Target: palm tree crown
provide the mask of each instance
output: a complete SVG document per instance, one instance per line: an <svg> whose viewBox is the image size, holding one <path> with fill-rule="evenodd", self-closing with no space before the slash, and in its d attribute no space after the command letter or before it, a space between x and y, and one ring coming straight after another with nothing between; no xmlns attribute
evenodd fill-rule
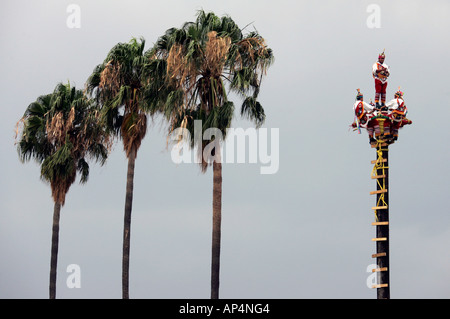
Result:
<svg viewBox="0 0 450 319"><path fill-rule="evenodd" d="M152 106L155 100L148 97L150 78L151 74L150 69L150 64L151 60L144 50L145 44L144 38L140 42L134 38L127 43L119 43L110 50L104 62L96 66L93 72L87 81L87 92L95 97L97 101L110 130L122 139L127 158L132 152L136 155L142 141L145 136L147 128L147 120L146 111L153 110Z"/></svg>
<svg viewBox="0 0 450 319"><path fill-rule="evenodd" d="M41 178L50 183L54 201L64 205L65 197L70 187L76 179L76 173L80 174L80 182L84 183L88 180L89 170L88 159L93 159L103 164L105 163L110 145L109 138L101 124L100 117L93 103L83 95L82 91L70 86L70 84L58 84L53 93L38 97L36 101L29 105L19 123L24 124L18 146L19 155L22 161L27 161L33 158L41 165Z"/></svg>
<svg viewBox="0 0 450 319"><path fill-rule="evenodd" d="M171 120L170 132L179 127L185 127L193 131L193 119L203 120L203 130L212 127L220 129L225 137L227 128L231 125L234 111L234 103L228 99L226 84L229 90L238 94L244 98L241 108L241 115L255 122L257 126L263 125L265 118L264 110L257 100L262 77L274 59L272 50L266 46L264 39L255 31L244 35L241 30L231 18L227 16L220 18L211 12L199 11L195 22L187 22L180 28L169 28L164 35L159 38L152 50L152 54L167 62L166 75L166 85L172 88L166 103L166 113ZM201 165L206 169L206 162Z"/></svg>

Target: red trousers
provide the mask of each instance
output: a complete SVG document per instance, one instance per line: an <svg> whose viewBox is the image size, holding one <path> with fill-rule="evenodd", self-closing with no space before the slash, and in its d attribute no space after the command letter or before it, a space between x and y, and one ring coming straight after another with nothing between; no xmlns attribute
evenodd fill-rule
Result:
<svg viewBox="0 0 450 319"><path fill-rule="evenodd" d="M386 94L387 82L383 83L380 80L376 79L375 80L375 101L377 104L380 100L381 97L381 102L384 103L386 99Z"/></svg>
<svg viewBox="0 0 450 319"><path fill-rule="evenodd" d="M382 94L386 94L387 82L383 83L380 80L376 79L375 80L375 92L378 93Z"/></svg>

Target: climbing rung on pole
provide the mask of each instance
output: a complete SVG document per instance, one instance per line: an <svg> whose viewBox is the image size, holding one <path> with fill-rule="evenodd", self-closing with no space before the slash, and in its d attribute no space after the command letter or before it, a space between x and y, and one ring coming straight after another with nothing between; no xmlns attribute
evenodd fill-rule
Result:
<svg viewBox="0 0 450 319"><path fill-rule="evenodd" d="M372 238L372 241L385 241L388 239L385 237L382 237L378 238Z"/></svg>
<svg viewBox="0 0 450 319"><path fill-rule="evenodd" d="M380 142L382 143L375 144L371 144L369 145L373 148L376 148L377 146L386 147L388 144L385 142Z"/></svg>
<svg viewBox="0 0 450 319"><path fill-rule="evenodd" d="M374 175L370 177L373 179L386 178L386 175Z"/></svg>
<svg viewBox="0 0 450 319"><path fill-rule="evenodd" d="M387 282L386 284L382 284L372 285L372 288L383 288L388 287L388 286Z"/></svg>
<svg viewBox="0 0 450 319"><path fill-rule="evenodd" d="M372 258L386 257L385 256L387 255L386 252L381 252L383 253L372 254Z"/></svg>
<svg viewBox="0 0 450 319"><path fill-rule="evenodd" d="M371 148L377 148L377 146L375 145L371 145ZM383 143L385 144L380 145L383 147L387 146L387 144Z"/></svg>
<svg viewBox="0 0 450 319"><path fill-rule="evenodd" d="M375 206L377 207L372 207L372 210L379 210L386 209L389 207L387 206Z"/></svg>
<svg viewBox="0 0 450 319"><path fill-rule="evenodd" d="M387 191L387 189L383 189L379 190L370 192L370 195L384 193L388 192Z"/></svg>
<svg viewBox="0 0 450 319"><path fill-rule="evenodd" d="M373 144L371 144L371 148L378 148L379 146L384 147L388 146L389 145L385 142L381 142L383 143Z"/></svg>
<svg viewBox="0 0 450 319"><path fill-rule="evenodd" d="M386 271L389 269L386 267L382 267L384 268L376 268L372 269L372 272L379 272Z"/></svg>
<svg viewBox="0 0 450 319"><path fill-rule="evenodd" d="M389 222L387 221L383 221L385 222L372 222L372 226L376 226L389 225Z"/></svg>
<svg viewBox="0 0 450 319"><path fill-rule="evenodd" d="M387 159L383 159L379 160L373 160L372 159L371 164L374 164L378 162L387 162Z"/></svg>

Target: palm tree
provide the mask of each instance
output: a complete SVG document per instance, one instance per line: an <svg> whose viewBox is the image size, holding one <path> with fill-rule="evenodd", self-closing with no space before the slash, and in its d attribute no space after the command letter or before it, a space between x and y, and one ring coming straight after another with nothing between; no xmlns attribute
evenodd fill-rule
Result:
<svg viewBox="0 0 450 319"><path fill-rule="evenodd" d="M70 84L58 84L53 93L39 96L36 101L30 104L18 124L22 124L22 129L18 147L19 157L24 162L34 158L41 166L41 178L50 184L54 203L49 293L50 299L56 299L57 259L58 255L60 211L65 202L65 197L76 178L77 173L81 175L80 180L81 184L87 182L89 173L89 166L87 159L94 159L103 165L107 158L109 147L109 139L101 124L100 118L94 104L84 96L82 91L70 86Z"/></svg>
<svg viewBox="0 0 450 319"><path fill-rule="evenodd" d="M86 83L87 92L95 98L111 134L121 139L128 162L124 217L123 241L122 278L122 299L129 299L129 264L131 220L135 162L139 148L147 130L147 111L152 115L156 112L156 100L153 96L154 82L151 78L153 64L150 56L144 51L145 41L142 37L139 41L134 38L127 43L119 43L110 50L104 62L96 66Z"/></svg>
<svg viewBox="0 0 450 319"><path fill-rule="evenodd" d="M264 109L257 100L262 77L274 59L272 50L266 46L264 39L255 31L243 35L242 31L230 17L226 16L220 18L211 12L199 11L195 22L187 22L180 28L170 28L159 38L152 51L156 58L166 61L166 86L171 90L166 101L166 114L170 120L169 134L179 127L190 129L190 146L195 147L194 133L194 120L202 120L202 134L209 128L217 128L223 133L213 138L214 143L209 156L202 156L207 145L204 141L198 148L203 173L212 162L213 170L213 219L212 242L211 283L211 299L219 298L219 287L221 220L222 172L220 144L226 137L226 129L230 127L234 112L234 103L228 99L226 87L243 97L241 115L251 119L257 127L263 124L265 119Z"/></svg>

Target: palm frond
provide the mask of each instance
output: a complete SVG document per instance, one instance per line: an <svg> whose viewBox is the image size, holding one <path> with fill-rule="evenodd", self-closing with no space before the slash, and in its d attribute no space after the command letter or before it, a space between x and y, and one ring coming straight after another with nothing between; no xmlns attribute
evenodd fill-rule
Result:
<svg viewBox="0 0 450 319"><path fill-rule="evenodd" d="M257 101L255 97L251 96L244 99L241 109L241 116L245 117L254 122L257 128L259 128L265 121L266 116L263 108L261 104Z"/></svg>
<svg viewBox="0 0 450 319"><path fill-rule="evenodd" d="M80 180L80 182L84 184L85 183L88 181L89 171L89 165L85 160L84 158L80 158L78 161L77 165L77 169L81 175Z"/></svg>

